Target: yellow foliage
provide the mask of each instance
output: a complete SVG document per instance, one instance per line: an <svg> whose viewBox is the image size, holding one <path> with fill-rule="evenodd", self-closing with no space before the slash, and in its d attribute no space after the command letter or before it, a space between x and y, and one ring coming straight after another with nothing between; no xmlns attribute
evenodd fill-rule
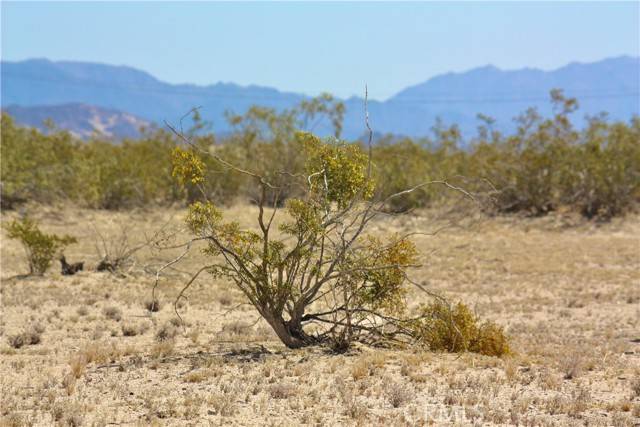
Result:
<svg viewBox="0 0 640 427"><path fill-rule="evenodd" d="M421 309L421 320L417 321L412 325L416 336L419 341L434 351L442 351L455 352L470 351L492 356L502 356L510 353L508 340L501 327L492 322L487 321L481 324L478 323L478 319L465 304L460 302L452 306L442 301L436 301Z"/></svg>
<svg viewBox="0 0 640 427"><path fill-rule="evenodd" d="M179 147L173 148L172 155L173 167L172 176L178 180L183 187L186 183L196 184L204 182L205 166L202 160L196 154L191 151L184 150Z"/></svg>

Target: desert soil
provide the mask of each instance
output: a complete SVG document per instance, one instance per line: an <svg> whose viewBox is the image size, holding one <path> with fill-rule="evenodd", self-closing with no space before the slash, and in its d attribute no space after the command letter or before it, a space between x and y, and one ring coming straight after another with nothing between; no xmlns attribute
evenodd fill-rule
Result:
<svg viewBox="0 0 640 427"><path fill-rule="evenodd" d="M122 241L132 248L159 229L178 230L185 212L178 209L110 212L31 206L26 208L49 232L73 234L79 241L65 250L68 261L85 261L85 271L73 276L61 276L58 262L42 277L21 277L28 269L22 247L2 234L0 258L2 279L0 341L1 425L267 425L271 426L402 425L557 425L640 426L640 217L636 215L602 225L570 217L554 216L540 219L484 218L415 239L424 256L424 266L412 272L414 278L451 299L466 302L482 318L499 322L510 336L514 354L500 359L476 354L435 353L416 348L382 349L359 345L345 354L335 355L322 348L286 349L231 284L203 276L190 288L179 309L186 326L178 323L172 304L188 275L206 260L196 251L161 277L158 288L160 311L148 312L155 269L180 252L140 249L122 275L93 271L105 242L113 253ZM374 225L376 233L437 230L441 222L429 211L381 220ZM228 208L226 214L250 225L256 211L251 206ZM411 307L429 300L423 293L410 291ZM40 342L15 348L17 334ZM2 212L2 224L16 217L18 212ZM179 232L176 242L189 238L187 233Z"/></svg>

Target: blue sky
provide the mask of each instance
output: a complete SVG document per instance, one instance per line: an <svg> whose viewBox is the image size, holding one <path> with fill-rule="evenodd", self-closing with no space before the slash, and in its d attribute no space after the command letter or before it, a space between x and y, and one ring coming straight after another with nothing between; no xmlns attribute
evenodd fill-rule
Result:
<svg viewBox="0 0 640 427"><path fill-rule="evenodd" d="M424 81L437 74L491 64L506 69L529 67L553 69L572 61L588 62L619 55L640 55L640 2L561 2L327 3L82 2L2 2L2 60L15 60L42 57L58 60L80 60L132 66L149 72L159 79L173 83L211 84L219 81L270 86L283 90L315 94L325 90L343 97L362 94L366 82L372 98L385 99L404 88Z"/></svg>

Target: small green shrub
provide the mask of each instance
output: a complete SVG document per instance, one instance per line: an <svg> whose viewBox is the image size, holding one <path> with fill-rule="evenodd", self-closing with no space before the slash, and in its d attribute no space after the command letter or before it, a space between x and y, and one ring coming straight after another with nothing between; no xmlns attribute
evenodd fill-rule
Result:
<svg viewBox="0 0 640 427"><path fill-rule="evenodd" d="M508 340L501 327L492 322L488 321L479 324L479 320L466 305L460 302L452 306L440 301L436 301L423 308L421 314L422 319L415 324L416 334L421 342L433 351L439 351L458 352L469 351L491 356L500 356L510 354L510 349Z"/></svg>
<svg viewBox="0 0 640 427"><path fill-rule="evenodd" d="M50 266L53 259L58 252L70 244L78 242L75 238L67 235L61 236L43 233L38 227L36 222L27 217L20 220L14 220L6 226L9 238L19 240L23 246L26 252L30 270L30 274L43 275Z"/></svg>

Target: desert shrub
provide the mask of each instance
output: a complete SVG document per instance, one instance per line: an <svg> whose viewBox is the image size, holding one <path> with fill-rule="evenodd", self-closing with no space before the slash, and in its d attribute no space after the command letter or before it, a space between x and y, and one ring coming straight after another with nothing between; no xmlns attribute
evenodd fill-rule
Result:
<svg viewBox="0 0 640 427"><path fill-rule="evenodd" d="M127 323L122 323L121 329L123 336L135 336L140 335L145 333L147 329L147 325L138 323Z"/></svg>
<svg viewBox="0 0 640 427"><path fill-rule="evenodd" d="M573 155L568 158L569 167L565 176L564 203L572 205L586 217L607 219L628 211L640 197L640 126L640 118L636 117L627 125L623 123L608 123L604 117L593 117L582 135L581 142L574 147Z"/></svg>
<svg viewBox="0 0 640 427"><path fill-rule="evenodd" d="M52 130L49 134L44 134L35 129L23 128L16 125L8 114L2 113L1 134L0 179L2 183L2 199L3 207L12 207L13 203L34 200L49 202L66 197L68 190L72 189L75 175L73 169L69 165L79 144L68 132Z"/></svg>
<svg viewBox="0 0 640 427"><path fill-rule="evenodd" d="M460 131L456 125L446 126L438 120L433 128L433 138L424 138L413 140L409 138L394 140L392 136L387 136L378 141L373 149L374 157L374 169L376 180L378 184L377 191L382 199L416 186L421 186L417 189L392 198L386 202L385 209L395 212L402 212L411 209L424 207L443 202L450 194L444 191L440 187L422 184L431 181L450 181L466 173L467 155L461 148L462 144L462 139Z"/></svg>
<svg viewBox="0 0 640 427"><path fill-rule="evenodd" d="M75 243L76 239L68 235L60 236L53 234L47 234L41 231L36 222L27 217L25 217L20 220L14 220L6 226L9 238L15 239L20 241L26 252L30 270L30 274L43 275L50 266L52 261L58 252L70 244Z"/></svg>
<svg viewBox="0 0 640 427"><path fill-rule="evenodd" d="M136 254L140 251L156 244L158 240L165 237L162 227L150 235L145 235L144 240L132 241L132 231L130 222L125 221L117 225L117 229L113 227L117 231L111 231L107 234L100 231L98 227L94 226L95 238L95 248L97 257L100 260L96 266L96 271L103 271L121 275L130 272L136 265Z"/></svg>
<svg viewBox="0 0 640 427"><path fill-rule="evenodd" d="M144 302L144 306L147 311L152 312L156 312L160 311L161 307L160 303L158 299L149 299Z"/></svg>
<svg viewBox="0 0 640 427"><path fill-rule="evenodd" d="M194 113L194 124L187 132L191 150L200 157L204 173L202 182L178 184L172 177L172 154L181 138L167 131L152 128L137 139L126 139L118 144L97 136L85 141L78 140L69 133L51 128L44 132L17 126L8 115L2 113L0 173L2 207L7 208L26 201L49 203L60 200L70 200L82 206L104 209L124 209L142 206L213 200L219 205L227 205L237 200L260 201L264 188L267 205L284 206L286 200L305 198L308 191L306 184L292 177L305 173L306 155L300 139L295 137L297 129L316 130L340 135L345 106L326 93L285 110L254 106L242 114L228 114L232 132L222 137L207 133L207 126ZM561 207L575 210L589 218L608 219L631 210L640 200L639 143L640 121L637 117L626 123L610 123L602 116L591 118L583 130L574 129L570 119L578 109L576 101L555 90L550 94L555 113L546 119L531 108L516 118L517 130L508 136L493 130L493 119L480 115L482 122L468 149L457 126L436 121L432 135L419 139L384 137L373 146L372 173L377 182L376 197L381 199L427 181L444 180L457 183L473 194L495 203L482 205L490 213L544 215ZM424 186L390 199L381 209L396 212L441 204L450 205L454 194L436 186ZM265 189L253 176L237 172L236 168L253 172L272 184Z"/></svg>
<svg viewBox="0 0 640 427"><path fill-rule="evenodd" d="M393 408L398 408L406 404L415 398L415 391L405 384L400 382L395 382L391 380L386 384L388 384L385 389L385 395L388 401Z"/></svg>
<svg viewBox="0 0 640 427"><path fill-rule="evenodd" d="M428 154L424 147L417 144L407 137L406 139L398 142L390 142L382 141L374 148L376 181L380 183L378 191L383 198L410 188L428 180L428 170L429 164ZM429 189L424 188L392 199L387 204L386 208L395 212L402 212L414 208L425 207L430 201Z"/></svg>
<svg viewBox="0 0 640 427"><path fill-rule="evenodd" d="M490 144L480 140L471 155L473 165L471 170L492 182L499 191L496 197L496 209L501 212L522 212L534 215L543 215L557 208L560 197L560 190L564 171L568 166L567 161L571 154L571 148L578 138L578 134L573 128L568 118L577 108L576 100L564 97L560 91L552 91L552 98L556 111L554 118L544 119L532 108L517 117L518 129L514 135L504 138L496 137Z"/></svg>
<svg viewBox="0 0 640 427"><path fill-rule="evenodd" d="M34 328L32 327L20 333L6 337L11 347L18 349L26 345L35 345L41 343L41 332L39 332Z"/></svg>
<svg viewBox="0 0 640 427"><path fill-rule="evenodd" d="M120 209L143 205L150 203L163 204L180 198L179 191L172 181L170 165L170 153L176 142L165 132L158 131L145 135L137 140L124 140L119 146L111 142L95 138L77 148L72 166L76 174L75 193L69 196L75 200L90 207L105 209Z"/></svg>
<svg viewBox="0 0 640 427"><path fill-rule="evenodd" d="M160 130L146 133L138 140L126 140L119 144L96 137L84 142L73 137L70 133L52 128L45 133L35 129L16 126L11 117L2 113L2 151L0 172L4 207L10 207L18 202L33 201L48 203L58 200L69 200L94 208L116 209L142 205L148 203L164 203L180 200L181 196L171 177L170 154L175 142L171 134Z"/></svg>
<svg viewBox="0 0 640 427"><path fill-rule="evenodd" d="M119 322L122 318L122 312L118 307L112 306L110 307L106 307L103 311L104 314L107 319L114 320Z"/></svg>
<svg viewBox="0 0 640 427"><path fill-rule="evenodd" d="M271 398L276 399L287 399L297 394L298 390L296 386L288 383L281 382L273 384L269 387L269 394Z"/></svg>
<svg viewBox="0 0 640 427"><path fill-rule="evenodd" d="M423 344L427 345L432 351L444 351L453 352L470 351L492 356L500 356L509 354L510 350L508 340L501 327L489 321L479 323L478 317L464 304L460 302L452 306L444 301L438 300L422 308L420 319L414 323L415 333Z"/></svg>
<svg viewBox="0 0 640 427"><path fill-rule="evenodd" d="M288 199L284 207L288 217L279 225L280 237L270 231L280 207L270 199L272 194L279 198L280 185L269 180L272 176L230 165L213 153L215 159L251 179L259 189L258 231L242 228L239 223L225 220L222 213L212 201L195 201L190 207L185 221L195 237L191 243L204 242L203 252L212 259L196 273L177 296L176 305L199 274L205 271L216 277L223 277L232 281L270 326L285 345L294 348L324 342L336 351L345 351L354 340L394 342L404 342L424 338L420 330L407 328L416 322L427 324L424 314L415 319L406 315L406 292L410 282L407 271L417 263L418 255L415 245L406 235L391 236L386 239L365 233L369 223L380 214L385 202L395 196L390 194L381 202L375 200L375 181L371 174L372 160L359 146L334 139L322 140L312 134L301 132L295 135L305 154L304 173L278 173L306 189L301 197ZM184 138L188 146L174 152L174 173L181 184L201 185L205 181L206 167L188 138ZM473 341L451 351L478 347L485 342L479 340L480 331L493 332L497 329L475 327ZM327 326L318 328L311 335L305 328L312 323Z"/></svg>
<svg viewBox="0 0 640 427"><path fill-rule="evenodd" d="M178 331L175 325L169 322L166 322L157 330L154 339L159 342L169 341L173 339L177 335Z"/></svg>
<svg viewBox="0 0 640 427"><path fill-rule="evenodd" d="M469 174L488 179L498 190L495 207L499 213L522 212L533 215L543 215L562 206L578 211L587 218L607 219L630 210L640 199L640 146L637 142L640 137L640 125L637 116L628 123L608 123L605 116L591 117L585 129L579 131L573 128L568 117L578 109L575 99L564 97L561 91L553 90L551 95L556 113L552 118L544 119L534 110L529 110L517 118L518 130L514 135L505 137L494 132L490 135L484 127L470 154L468 168Z"/></svg>

